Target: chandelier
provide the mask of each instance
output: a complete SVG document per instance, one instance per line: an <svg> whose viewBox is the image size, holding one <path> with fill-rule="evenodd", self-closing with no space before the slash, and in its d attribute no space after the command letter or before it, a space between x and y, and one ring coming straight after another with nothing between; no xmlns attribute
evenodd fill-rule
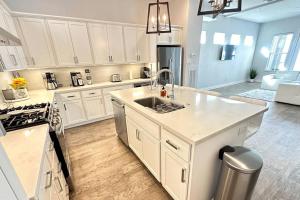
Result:
<svg viewBox="0 0 300 200"><path fill-rule="evenodd" d="M149 34L153 34L170 33L171 31L171 22L170 17L169 6L168 2L161 2L158 0L157 1L156 3L150 3L148 7L147 27L147 29L146 33Z"/></svg>
<svg viewBox="0 0 300 200"><path fill-rule="evenodd" d="M213 18L217 17L220 13L237 12L241 12L242 0L200 0L200 3L198 11L198 15L213 15Z"/></svg>

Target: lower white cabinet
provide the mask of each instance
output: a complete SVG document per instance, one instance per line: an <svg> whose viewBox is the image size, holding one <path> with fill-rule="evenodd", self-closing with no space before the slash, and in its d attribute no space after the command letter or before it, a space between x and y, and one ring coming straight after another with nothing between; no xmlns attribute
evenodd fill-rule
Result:
<svg viewBox="0 0 300 200"><path fill-rule="evenodd" d="M103 98L102 96L98 96L96 97L89 97L83 98L84 107L86 112L87 118L89 120L100 118L105 116L105 111L104 107Z"/></svg>
<svg viewBox="0 0 300 200"><path fill-rule="evenodd" d="M131 119L127 118L126 117L128 136L129 146L145 165L158 181L160 181L160 141L156 139L149 134L143 129L137 125Z"/></svg>
<svg viewBox="0 0 300 200"><path fill-rule="evenodd" d="M113 106L111 100L111 96L112 95L108 94L104 96L104 100L105 104L106 115L112 115L114 114L113 110Z"/></svg>
<svg viewBox="0 0 300 200"><path fill-rule="evenodd" d="M0 166L0 199L11 200L17 200L17 197L16 197L14 192L10 184L7 180L6 177L3 172Z"/></svg>
<svg viewBox="0 0 300 200"><path fill-rule="evenodd" d="M66 119L66 125L74 124L78 123L83 122L86 120L84 109L81 99L76 99L78 100L72 100L63 102Z"/></svg>
<svg viewBox="0 0 300 200"><path fill-rule="evenodd" d="M189 164L179 157L174 153L168 149L169 148L163 145L161 147L161 182L163 186L172 197L176 200L185 200L187 197L188 184Z"/></svg>

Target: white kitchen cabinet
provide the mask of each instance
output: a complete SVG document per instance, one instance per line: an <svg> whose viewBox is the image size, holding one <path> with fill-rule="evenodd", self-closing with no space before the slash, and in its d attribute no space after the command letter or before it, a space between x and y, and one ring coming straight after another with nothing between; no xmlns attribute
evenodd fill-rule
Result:
<svg viewBox="0 0 300 200"><path fill-rule="evenodd" d="M24 39L25 47L25 49L26 47L29 54L28 63L29 66L44 67L55 66L55 61L53 52L51 47L50 38L47 32L45 21L46 20L34 18L18 18L20 25L22 34Z"/></svg>
<svg viewBox="0 0 300 200"><path fill-rule="evenodd" d="M142 141L142 145L143 161L146 166L150 172L154 175L157 180L160 181L160 141L156 139L149 134L144 130L140 128L140 129L137 130L140 132L140 136Z"/></svg>
<svg viewBox="0 0 300 200"><path fill-rule="evenodd" d="M148 62L149 58L148 53L149 55L149 41L144 28L129 27L125 27L124 30L125 41L126 57L127 62L134 62L143 63Z"/></svg>
<svg viewBox="0 0 300 200"><path fill-rule="evenodd" d="M75 59L75 64L82 65L92 65L93 63L91 49L88 32L87 28L86 23L73 22L69 22L69 27L73 46Z"/></svg>
<svg viewBox="0 0 300 200"><path fill-rule="evenodd" d="M104 96L104 101L106 113L107 116L112 115L114 114L113 107L111 100L111 96L112 95L108 94Z"/></svg>
<svg viewBox="0 0 300 200"><path fill-rule="evenodd" d="M76 62L76 58L74 54L71 37L69 29L69 26L67 21L49 20L48 21L49 27L55 51L59 66L65 66L74 65Z"/></svg>
<svg viewBox="0 0 300 200"><path fill-rule="evenodd" d="M4 8L0 5L0 27L6 30L8 30L8 26L5 18L5 12L6 12Z"/></svg>
<svg viewBox="0 0 300 200"><path fill-rule="evenodd" d="M128 142L130 147L137 156L142 160L143 160L142 143L140 132L139 133L138 127L132 120L126 117L127 130L128 138Z"/></svg>
<svg viewBox="0 0 300 200"><path fill-rule="evenodd" d="M157 61L157 36L153 34L152 33L149 37L149 51L150 49L149 58L149 62L152 63L156 63Z"/></svg>
<svg viewBox="0 0 300 200"><path fill-rule="evenodd" d="M17 197L16 197L14 192L6 178L0 166L0 199L7 200L17 200Z"/></svg>
<svg viewBox="0 0 300 200"><path fill-rule="evenodd" d="M161 148L161 182L163 186L172 197L176 200L186 200L187 196L188 184L189 164L183 160L174 153L168 149L169 148L162 145Z"/></svg>
<svg viewBox="0 0 300 200"><path fill-rule="evenodd" d="M92 45L93 52L95 63L96 64L106 64L110 62L109 45L108 40L107 29L107 25L105 24L98 24L90 23L89 25L88 23L90 37Z"/></svg>
<svg viewBox="0 0 300 200"><path fill-rule="evenodd" d="M15 36L18 37L17 30L16 32L16 27L13 19L10 13L8 13L5 9L4 12L3 12L5 20L7 24L7 31L8 31Z"/></svg>
<svg viewBox="0 0 300 200"><path fill-rule="evenodd" d="M6 46L0 46L0 51L1 63L0 61L1 66L3 69L4 70L10 70L14 69L14 64L13 64L11 56L9 54L8 50Z"/></svg>
<svg viewBox="0 0 300 200"><path fill-rule="evenodd" d="M121 25L108 25L107 28L108 35L109 49L110 59L110 63L116 63L116 64L125 62L124 43L123 34L123 30Z"/></svg>
<svg viewBox="0 0 300 200"><path fill-rule="evenodd" d="M137 28L135 27L124 27L125 46L126 54L126 61L130 63L134 63L138 62L139 58L138 56L137 41Z"/></svg>
<svg viewBox="0 0 300 200"><path fill-rule="evenodd" d="M9 54L10 60L11 58L12 65L11 69L18 70L23 69L27 66L26 63L25 54L24 56L23 50L21 46L9 46L8 45L7 50Z"/></svg>
<svg viewBox="0 0 300 200"><path fill-rule="evenodd" d="M146 32L145 28L138 28L137 31L137 40L138 58L138 62L143 63L145 63L149 61L149 38Z"/></svg>
<svg viewBox="0 0 300 200"><path fill-rule="evenodd" d="M105 112L103 100L102 96L97 96L99 97L93 97L83 98L84 105L86 113L88 120L90 120L100 118L105 116Z"/></svg>
<svg viewBox="0 0 300 200"><path fill-rule="evenodd" d="M84 108L81 99L76 99L78 100L72 100L63 102L65 112L66 120L67 124L65 125L70 125L86 121L85 113L84 112Z"/></svg>
<svg viewBox="0 0 300 200"><path fill-rule="evenodd" d="M51 191L53 188L52 184L53 178L53 172L51 168L51 164L46 157L43 160L42 167L40 183L39 188L38 195L38 199L49 200L51 200Z"/></svg>
<svg viewBox="0 0 300 200"><path fill-rule="evenodd" d="M158 36L157 43L163 45L169 45L167 44L176 45L180 45L181 43L181 31L180 29L172 28L172 32L170 33L163 33Z"/></svg>

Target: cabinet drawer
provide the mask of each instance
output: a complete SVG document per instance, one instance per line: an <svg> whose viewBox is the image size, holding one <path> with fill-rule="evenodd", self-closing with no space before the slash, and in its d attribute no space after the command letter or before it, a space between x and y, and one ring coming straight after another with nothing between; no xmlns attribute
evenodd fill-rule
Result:
<svg viewBox="0 0 300 200"><path fill-rule="evenodd" d="M127 85L126 85L111 87L105 88L104 87L103 92L104 96L106 94L108 94L113 91L121 90L126 89L133 88L133 85L131 84Z"/></svg>
<svg viewBox="0 0 300 200"><path fill-rule="evenodd" d="M95 89L91 90L83 91L81 92L82 96L83 97L93 97L102 96L101 89Z"/></svg>
<svg viewBox="0 0 300 200"><path fill-rule="evenodd" d="M155 138L159 140L160 138L160 126L151 121L145 117L138 113L132 109L126 106L125 109L126 116L132 120L138 125L144 129L145 130L151 135Z"/></svg>
<svg viewBox="0 0 300 200"><path fill-rule="evenodd" d="M62 99L62 101L75 100L80 99L81 97L79 92L72 92L68 93L60 94Z"/></svg>
<svg viewBox="0 0 300 200"><path fill-rule="evenodd" d="M189 162L190 158L190 145L172 134L164 129L162 129L161 140L162 145L166 146L167 147L173 152L180 157L186 161Z"/></svg>

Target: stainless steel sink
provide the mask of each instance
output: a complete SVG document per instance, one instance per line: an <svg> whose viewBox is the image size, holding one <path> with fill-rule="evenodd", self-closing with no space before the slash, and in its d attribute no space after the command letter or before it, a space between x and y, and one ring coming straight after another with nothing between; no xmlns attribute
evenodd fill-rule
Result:
<svg viewBox="0 0 300 200"><path fill-rule="evenodd" d="M151 108L153 110L159 113L165 113L172 112L181 109L185 108L184 107L184 106L173 102L167 101L157 97L149 97L147 98L139 99L135 100L135 102L145 107Z"/></svg>

